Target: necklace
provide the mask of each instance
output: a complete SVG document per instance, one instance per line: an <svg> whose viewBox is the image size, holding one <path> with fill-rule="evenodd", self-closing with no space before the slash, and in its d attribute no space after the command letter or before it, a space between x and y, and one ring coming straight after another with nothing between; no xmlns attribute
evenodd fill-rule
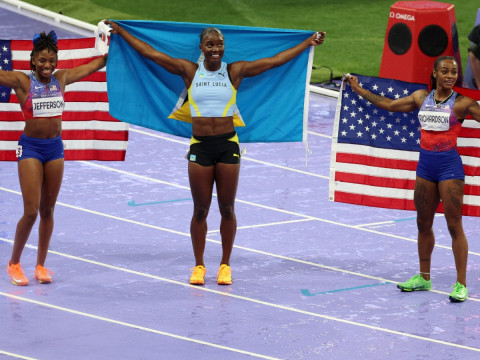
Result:
<svg viewBox="0 0 480 360"><path fill-rule="evenodd" d="M436 107L438 107L450 99L453 94L453 90L451 90L451 93L443 100L442 101L435 99L435 93L433 97Z"/></svg>

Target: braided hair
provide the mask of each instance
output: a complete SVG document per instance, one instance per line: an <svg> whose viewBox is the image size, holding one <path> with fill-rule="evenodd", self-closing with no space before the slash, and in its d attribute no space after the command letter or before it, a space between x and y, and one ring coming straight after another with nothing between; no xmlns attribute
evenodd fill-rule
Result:
<svg viewBox="0 0 480 360"><path fill-rule="evenodd" d="M57 55L58 53L57 41L57 36L54 31L50 31L48 35L44 32L42 32L39 34L35 34L33 40L33 44L34 46L31 52L30 57L30 67L33 73L35 71L35 67L32 60L35 55L39 52L45 49L52 51Z"/></svg>

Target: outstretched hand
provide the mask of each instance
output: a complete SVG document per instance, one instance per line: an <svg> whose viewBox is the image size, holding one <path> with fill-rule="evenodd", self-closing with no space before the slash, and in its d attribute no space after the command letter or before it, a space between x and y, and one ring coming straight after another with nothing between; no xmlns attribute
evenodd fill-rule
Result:
<svg viewBox="0 0 480 360"><path fill-rule="evenodd" d="M311 46L316 46L320 45L324 42L326 34L326 32L322 32L321 31L314 33L311 38Z"/></svg>
<svg viewBox="0 0 480 360"><path fill-rule="evenodd" d="M353 91L354 91L357 89L361 88L361 87L358 82L358 78L355 76L348 73L346 74L344 74L344 78L347 83L351 86Z"/></svg>
<svg viewBox="0 0 480 360"><path fill-rule="evenodd" d="M113 34L111 33L115 34L118 33L118 30L120 27L116 22L108 20L103 20L103 22L111 28L110 33Z"/></svg>

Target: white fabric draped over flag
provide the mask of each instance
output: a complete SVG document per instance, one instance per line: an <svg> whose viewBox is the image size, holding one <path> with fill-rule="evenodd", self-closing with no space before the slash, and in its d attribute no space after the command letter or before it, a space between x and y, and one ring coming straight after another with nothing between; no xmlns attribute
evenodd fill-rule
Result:
<svg viewBox="0 0 480 360"><path fill-rule="evenodd" d="M65 147L65 160L92 160L121 161L125 160L128 137L128 125L110 116L106 80L106 72L105 68L73 84L67 85L64 96L65 100L65 108L62 118L62 137ZM16 95L11 89L0 86L0 160L16 161L15 149L24 127L25 123ZM95 48L95 38L84 38L82 39L60 39L57 44L59 49L58 55L59 59L57 69L63 69L70 68L87 63L101 55ZM31 40L0 40L0 69L7 70L16 70L30 74L30 55L33 45Z"/></svg>
<svg viewBox="0 0 480 360"><path fill-rule="evenodd" d="M391 113L376 107L352 91L350 86L343 84L339 95L333 131L329 189L329 200L334 201L361 205L395 209L414 210L413 193L420 145L420 129L418 119L418 110L410 113ZM480 124L472 119L465 119L458 140L458 150L462 158L466 175L466 180L463 215L480 216ZM357 75L361 86L373 92L393 99L407 95L426 86L395 80ZM456 91L476 99L480 98L478 91L465 93L465 89L455 88ZM444 207L440 204L438 211L442 212Z"/></svg>

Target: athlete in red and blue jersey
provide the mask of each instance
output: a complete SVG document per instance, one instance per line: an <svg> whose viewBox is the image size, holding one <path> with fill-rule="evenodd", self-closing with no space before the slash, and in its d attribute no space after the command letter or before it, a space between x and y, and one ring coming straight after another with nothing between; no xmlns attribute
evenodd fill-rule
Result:
<svg viewBox="0 0 480 360"><path fill-rule="evenodd" d="M0 71L0 85L12 88L15 92L25 118L25 126L17 147L18 172L24 207L23 214L17 225L12 253L7 269L12 283L16 285L28 285L29 281L20 265L21 255L38 215L40 216L37 262L33 276L41 283L50 283L52 272L44 267L54 223L53 213L63 176L64 165L63 144L61 139L62 115L64 104L63 95L66 85L73 83L105 66L107 59L106 55L83 65L70 69L56 70L58 59L57 35L52 30L48 35L43 32L34 36L30 62L32 72L29 76L19 71Z"/></svg>
<svg viewBox="0 0 480 360"><path fill-rule="evenodd" d="M457 273L457 281L449 299L454 302L467 300L466 274L468 250L468 243L462 226L462 214L465 176L461 159L456 148L458 135L463 119L469 114L480 123L480 105L469 97L456 94L452 89L458 78L458 65L454 57L443 56L436 59L431 75L432 87L433 91L419 90L406 97L393 100L370 92L360 86L356 77L350 75L346 76L346 80L355 92L379 108L394 112L409 112L419 108L419 118L421 129L421 147L414 192L414 201L417 213L418 245L420 272L407 281L397 285L402 291L429 290L431 286L430 274L431 258L435 243L433 228L434 215L441 200L451 238Z"/></svg>

